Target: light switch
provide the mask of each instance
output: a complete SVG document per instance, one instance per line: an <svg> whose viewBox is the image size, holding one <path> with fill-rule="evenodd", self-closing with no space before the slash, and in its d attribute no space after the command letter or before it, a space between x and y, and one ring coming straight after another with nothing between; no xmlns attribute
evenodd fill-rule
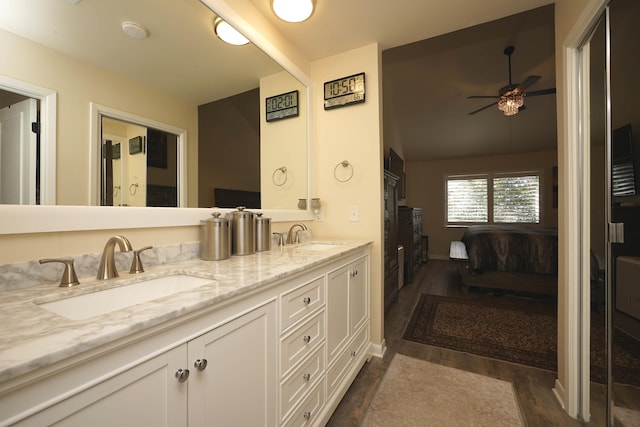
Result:
<svg viewBox="0 0 640 427"><path fill-rule="evenodd" d="M350 209L350 213L349 218L351 222L358 222L359 220L359 210L358 206L351 206Z"/></svg>

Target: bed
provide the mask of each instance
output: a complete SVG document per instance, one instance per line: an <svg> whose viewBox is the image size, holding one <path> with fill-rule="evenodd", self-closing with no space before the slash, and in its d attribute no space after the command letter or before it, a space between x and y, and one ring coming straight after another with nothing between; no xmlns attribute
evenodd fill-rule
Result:
<svg viewBox="0 0 640 427"><path fill-rule="evenodd" d="M557 228L530 226L496 225L468 226L460 242L452 242L451 258L460 262L462 283L466 287L480 287L547 295L557 295L558 254Z"/></svg>

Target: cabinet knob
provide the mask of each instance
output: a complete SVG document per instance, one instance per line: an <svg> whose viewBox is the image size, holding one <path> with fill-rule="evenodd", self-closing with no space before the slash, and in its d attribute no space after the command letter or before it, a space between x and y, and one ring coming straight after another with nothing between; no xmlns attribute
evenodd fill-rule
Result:
<svg viewBox="0 0 640 427"><path fill-rule="evenodd" d="M194 362L194 366L198 371L202 371L206 369L208 362L206 359L198 359Z"/></svg>
<svg viewBox="0 0 640 427"><path fill-rule="evenodd" d="M309 297L305 297L304 299L303 297L303 302L305 305L309 305L311 301L311 298Z"/></svg>
<svg viewBox="0 0 640 427"><path fill-rule="evenodd" d="M351 353L351 357L355 357L357 353L355 352L357 351L352 351Z"/></svg>
<svg viewBox="0 0 640 427"><path fill-rule="evenodd" d="M309 381L311 376L310 373L306 373L303 375L303 379L306 381Z"/></svg>
<svg viewBox="0 0 640 427"><path fill-rule="evenodd" d="M190 372L188 369L178 369L175 374L175 378L177 379L179 383L183 383L184 382L188 379Z"/></svg>
<svg viewBox="0 0 640 427"><path fill-rule="evenodd" d="M311 336L307 335L303 337L303 341L307 344L310 342L311 338Z"/></svg>
<svg viewBox="0 0 640 427"><path fill-rule="evenodd" d="M307 411L305 412L304 412L303 416L305 420L309 420L311 416L311 412Z"/></svg>

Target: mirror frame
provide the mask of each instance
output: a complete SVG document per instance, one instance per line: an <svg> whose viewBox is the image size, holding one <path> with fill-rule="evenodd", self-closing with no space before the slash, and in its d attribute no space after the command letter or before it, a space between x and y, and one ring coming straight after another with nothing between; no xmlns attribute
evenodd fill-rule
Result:
<svg viewBox="0 0 640 427"><path fill-rule="evenodd" d="M0 214L4 220L0 222L0 235L48 232L82 231L93 230L198 226L200 220L209 216L211 209L205 208L174 208L82 206L55 206L55 184L49 185L54 191L48 190L46 205L0 205ZM312 82L310 77L269 40L255 29L223 0L202 0L200 1L242 33L257 47L303 84L307 89L307 198L311 199L312 175L310 156L312 128L311 127L313 110L312 101ZM56 117L55 113L56 93L49 90L15 81L19 86L11 86L15 93L15 87L25 87L23 94L42 100L41 109L48 108L47 125L41 136L42 140L52 144L43 156L43 161L50 165L55 165ZM313 220L312 211L308 210L260 210L275 222ZM55 182L55 169L48 167L45 176ZM219 209L223 213L234 209ZM42 91L48 95L39 95Z"/></svg>

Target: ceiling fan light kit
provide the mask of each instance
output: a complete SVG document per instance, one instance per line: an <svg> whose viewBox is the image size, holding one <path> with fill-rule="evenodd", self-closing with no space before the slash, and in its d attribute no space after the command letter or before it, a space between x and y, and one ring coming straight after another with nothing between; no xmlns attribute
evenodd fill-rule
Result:
<svg viewBox="0 0 640 427"><path fill-rule="evenodd" d="M485 98L493 98L498 100L473 111L467 114L473 115L497 104L499 110L506 116L511 116L515 115L520 111L524 109L524 100L525 96L536 96L556 93L556 89L552 88L534 91L526 93L526 89L538 81L542 77L534 75L529 76L521 84L513 84L511 72L511 56L516 48L509 46L504 49L504 53L508 58L509 84L499 89L497 96L476 95L467 97L470 99Z"/></svg>
<svg viewBox="0 0 640 427"><path fill-rule="evenodd" d="M510 116L514 115L518 113L520 108L524 105L524 99L525 95L520 93L515 93L517 94L503 95L498 102L498 108L503 112L505 116Z"/></svg>

